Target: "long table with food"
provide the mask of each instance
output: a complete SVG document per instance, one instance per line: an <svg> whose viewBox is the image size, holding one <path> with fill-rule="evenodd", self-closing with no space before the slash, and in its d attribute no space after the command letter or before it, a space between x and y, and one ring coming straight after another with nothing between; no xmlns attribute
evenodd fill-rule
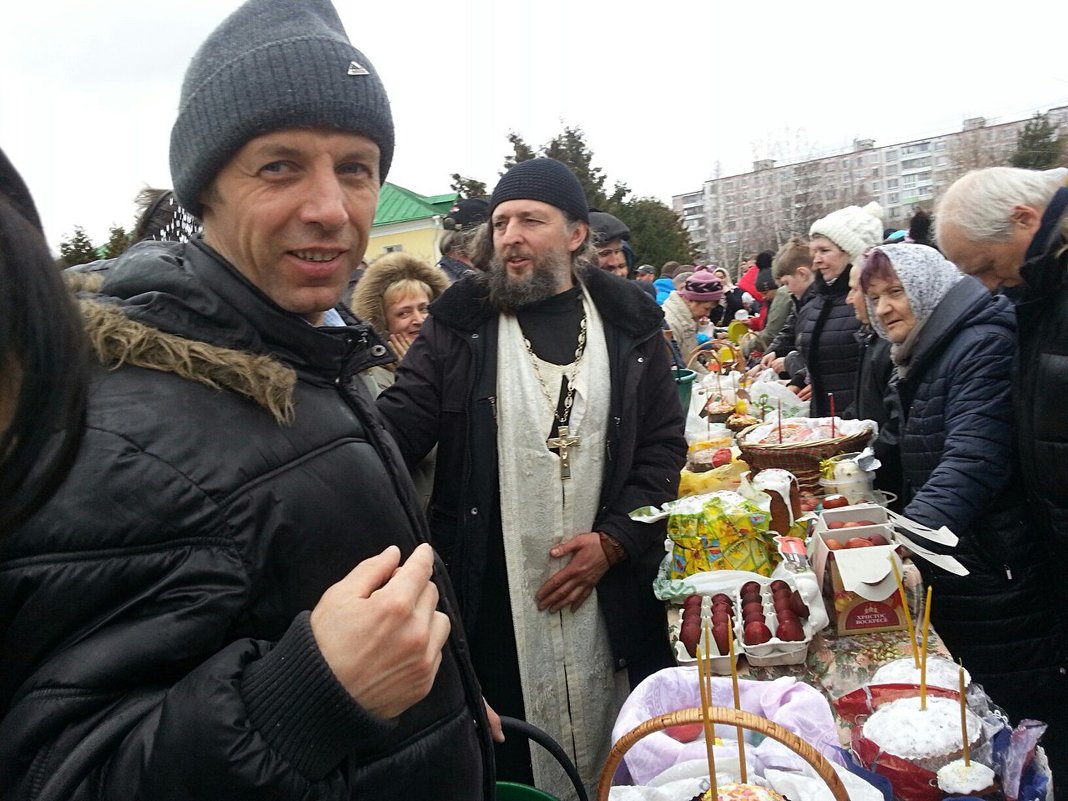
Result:
<svg viewBox="0 0 1068 801"><path fill-rule="evenodd" d="M663 600L678 667L650 676L628 699L613 730L614 750L599 787L600 797L623 801L658 801L733 798L804 801L834 797L866 801L935 801L953 797L1047 801L1053 786L1040 745L1042 723L1011 721L955 661L929 624L931 595L913 561L919 558L962 576L966 571L950 554L957 540L951 531L926 529L887 508L888 498L872 488L876 463L868 446L876 430L871 422L784 415L781 392L736 381L729 384L717 377L694 389L688 431L690 454L677 500L659 509L636 510L632 517L651 523L666 520L665 557L653 591ZM944 545L933 553L926 540Z"/></svg>

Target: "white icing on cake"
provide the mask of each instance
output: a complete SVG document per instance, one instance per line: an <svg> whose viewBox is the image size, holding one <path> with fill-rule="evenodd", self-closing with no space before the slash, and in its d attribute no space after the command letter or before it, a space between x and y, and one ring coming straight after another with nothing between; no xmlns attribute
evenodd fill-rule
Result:
<svg viewBox="0 0 1068 801"><path fill-rule="evenodd" d="M920 697L903 698L879 707L863 725L863 735L888 753L913 761L922 762L957 755L962 749L959 700L927 696L927 710L920 710ZM969 710L966 716L969 744L978 740L981 729L981 719Z"/></svg>
<svg viewBox="0 0 1068 801"><path fill-rule="evenodd" d="M884 665L875 672L869 684L920 684L920 670L916 668L912 656L895 660ZM959 687L959 665L941 657L929 656L927 662L927 685L956 691ZM970 684L970 676L965 669L965 685Z"/></svg>
<svg viewBox="0 0 1068 801"><path fill-rule="evenodd" d="M752 485L755 489L769 494L774 492L781 497L789 516L789 526L793 525L795 521L793 506L791 502L791 489L799 484L796 477L788 470L772 468L762 470L752 479Z"/></svg>
<svg viewBox="0 0 1068 801"><path fill-rule="evenodd" d="M940 789L947 794L956 795L969 795L989 789L993 785L995 774L993 769L972 760L966 768L962 758L944 766L937 771L937 782Z"/></svg>

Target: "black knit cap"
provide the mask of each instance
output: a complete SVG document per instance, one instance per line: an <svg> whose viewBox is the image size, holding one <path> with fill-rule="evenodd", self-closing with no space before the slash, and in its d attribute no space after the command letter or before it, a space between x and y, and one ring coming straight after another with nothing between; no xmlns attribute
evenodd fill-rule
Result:
<svg viewBox="0 0 1068 801"><path fill-rule="evenodd" d="M581 184L568 167L560 161L549 158L536 158L520 162L511 168L499 181L492 194L489 210L490 218L499 203L511 200L533 200L547 203L563 211L568 217L589 223L588 207Z"/></svg>
<svg viewBox="0 0 1068 801"><path fill-rule="evenodd" d="M171 133L170 162L175 194L183 207L199 218L202 212L199 195L238 150L254 137L287 127L324 127L365 135L380 148L380 180L385 180L393 157L394 131L389 101L379 76L365 56L351 45L335 9L328 0L249 0L216 28L191 60L183 83L178 116Z"/></svg>
<svg viewBox="0 0 1068 801"><path fill-rule="evenodd" d="M630 240L630 228L618 218L611 214L597 210L589 210L589 220L596 244L601 244L618 240Z"/></svg>

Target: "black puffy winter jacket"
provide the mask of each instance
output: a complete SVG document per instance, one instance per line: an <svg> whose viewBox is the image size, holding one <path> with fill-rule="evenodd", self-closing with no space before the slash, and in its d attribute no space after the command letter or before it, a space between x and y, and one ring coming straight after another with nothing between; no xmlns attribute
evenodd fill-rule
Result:
<svg viewBox="0 0 1068 801"><path fill-rule="evenodd" d="M406 557L426 531L399 453L380 423L356 373L390 357L366 324L319 329L280 309L201 242L142 244L121 257L108 272L101 297L84 305L97 351L106 365L94 375L85 440L71 474L46 507L0 543L0 792L7 801L35 800L50 780L75 777L63 799L351 799L355 798L478 799L491 797L492 772L484 713L457 617L431 695L394 720L379 719L357 705L334 676L317 647L307 616L325 589L363 560L396 543ZM435 574L445 611L454 609L449 583L440 564Z"/></svg>
<svg viewBox="0 0 1068 801"><path fill-rule="evenodd" d="M812 298L799 307L790 333L806 366L807 383L812 387L810 417L825 417L830 415L829 393L833 393L836 414L840 416L853 404L859 353L854 335L861 325L847 299L850 266L845 271L831 284L826 283L821 274L817 274L810 289L813 293Z"/></svg>
<svg viewBox="0 0 1068 801"><path fill-rule="evenodd" d="M900 434L906 516L930 527L948 526L961 540L953 553L971 573L958 577L917 558L917 565L933 590L932 623L953 653L1013 717L1041 715L1042 698L1063 697L1061 613L1049 595L1054 575L1047 551L1029 523L1027 503L1016 479L1015 429L1011 395L1015 334L1014 310L1006 298L991 296L977 280L966 276L951 288L921 329L905 377L896 381L890 396L903 427ZM948 551L931 543L932 550Z"/></svg>
<svg viewBox="0 0 1068 801"><path fill-rule="evenodd" d="M1068 191L1067 187L1059 190L1049 205L1041 228L1034 238L1028 260L1020 271L1027 284L1026 296L1016 309L1019 322L1019 383L1015 398L1020 428L1020 456L1027 487L1038 512L1039 524L1055 555L1062 560L1068 552L1068 416L1063 405L1068 395L1068 235L1064 232L1068 219Z"/></svg>

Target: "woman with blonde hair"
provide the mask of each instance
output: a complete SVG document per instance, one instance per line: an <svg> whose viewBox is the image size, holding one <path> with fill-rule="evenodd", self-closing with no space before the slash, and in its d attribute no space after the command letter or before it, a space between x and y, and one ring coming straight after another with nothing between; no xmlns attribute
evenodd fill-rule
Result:
<svg viewBox="0 0 1068 801"><path fill-rule="evenodd" d="M353 292L352 307L357 316L371 325L384 340L388 340L400 362L418 335L427 316L429 304L443 293L449 286L448 278L441 269L406 253L396 252L379 257L369 266ZM372 389L375 395L393 383L396 363L387 366L370 368L365 375L373 381Z"/></svg>

